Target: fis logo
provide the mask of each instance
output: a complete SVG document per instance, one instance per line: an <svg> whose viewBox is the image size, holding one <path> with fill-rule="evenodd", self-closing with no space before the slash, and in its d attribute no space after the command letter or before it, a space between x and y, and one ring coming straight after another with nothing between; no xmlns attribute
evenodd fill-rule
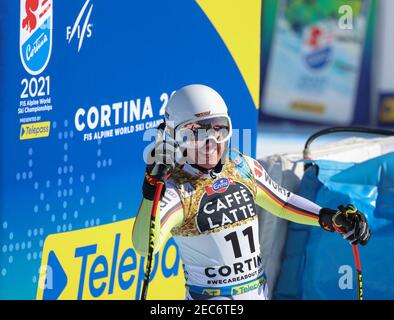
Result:
<svg viewBox="0 0 394 320"><path fill-rule="evenodd" d="M50 58L52 46L53 4L53 0L20 0L20 55L22 63L26 71L32 75L39 75L46 67Z"/></svg>
<svg viewBox="0 0 394 320"><path fill-rule="evenodd" d="M78 53L82 47L85 38L92 38L92 32L93 24L90 23L90 18L94 4L90 4L90 0L86 0L86 1L79 13L77 17L73 26L67 26L66 31L66 39L68 42L70 44L74 37L78 39Z"/></svg>

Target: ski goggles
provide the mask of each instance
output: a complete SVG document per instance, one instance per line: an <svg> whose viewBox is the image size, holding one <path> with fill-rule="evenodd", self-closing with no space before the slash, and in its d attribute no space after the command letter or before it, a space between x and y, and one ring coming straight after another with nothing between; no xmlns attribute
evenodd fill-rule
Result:
<svg viewBox="0 0 394 320"><path fill-rule="evenodd" d="M178 144L182 147L196 148L200 148L204 146L208 140L212 140L219 144L227 141L231 138L232 132L232 127L230 118L227 116L217 116L190 122L187 122L180 125L175 129L175 139Z"/></svg>

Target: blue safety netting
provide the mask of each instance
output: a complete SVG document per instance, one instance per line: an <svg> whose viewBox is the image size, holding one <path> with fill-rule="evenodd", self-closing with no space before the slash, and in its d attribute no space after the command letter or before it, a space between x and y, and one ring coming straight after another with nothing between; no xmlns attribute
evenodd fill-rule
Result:
<svg viewBox="0 0 394 320"><path fill-rule="evenodd" d="M360 163L347 163L325 160L313 161L311 166L304 174L298 193L324 207L336 209L338 205L352 203L366 215L372 231L372 238L366 247L360 247L360 253L363 272L363 283L364 299L394 299L394 275L393 271L394 257L394 152ZM357 299L357 291L356 276L351 246L337 234L324 231L320 228L289 223L287 241L280 275L274 293L274 299Z"/></svg>

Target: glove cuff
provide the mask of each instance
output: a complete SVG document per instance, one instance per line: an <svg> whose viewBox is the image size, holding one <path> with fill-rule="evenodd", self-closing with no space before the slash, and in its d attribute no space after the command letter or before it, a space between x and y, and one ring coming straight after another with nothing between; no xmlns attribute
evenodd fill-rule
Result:
<svg viewBox="0 0 394 320"><path fill-rule="evenodd" d="M337 211L327 208L322 208L319 213L319 223L321 227L325 230L330 232L334 232L335 230L332 219L334 215L335 215Z"/></svg>
<svg viewBox="0 0 394 320"><path fill-rule="evenodd" d="M156 185L157 179L154 177L149 175L148 170L145 175L145 176L142 188L143 196L146 199L152 201L154 200L156 189ZM164 197L165 191L165 183L163 186L161 195L160 200Z"/></svg>

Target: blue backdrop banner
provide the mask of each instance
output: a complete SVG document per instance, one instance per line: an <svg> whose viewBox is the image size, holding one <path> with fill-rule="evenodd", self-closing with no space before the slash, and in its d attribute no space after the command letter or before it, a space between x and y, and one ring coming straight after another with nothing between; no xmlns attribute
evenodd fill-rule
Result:
<svg viewBox="0 0 394 320"><path fill-rule="evenodd" d="M137 258L131 250L131 237L117 237L117 231L129 229L115 224L125 220L131 227L141 199L141 187L145 165L143 159L143 150L152 140L151 136L144 140L144 133L160 124L165 106L174 90L190 83L202 83L215 88L228 104L235 128L248 130L252 143L246 152L254 155L257 120L257 110L248 81L249 77L234 46L230 46L232 37L243 38L244 27L239 34L227 32L214 17L218 9L204 11L198 2L175 0L170 3L161 1L80 0L70 1L42 0L1 1L0 8L0 243L0 298L95 298L105 294L82 277L83 263L92 263L76 253L79 239L86 245L100 241L114 244L110 254L120 241L125 241L124 257L132 260ZM137 284L132 275L124 278L114 290L110 285L107 297L121 297L115 289L127 292L136 291ZM241 21L248 18L257 23L252 27L260 31L260 9L247 12L238 11ZM93 228L114 224L113 236L105 230ZM172 277L166 266L159 270L168 278ZM91 295L82 295L84 286L90 287ZM77 287L64 297L68 286ZM252 52L259 63L260 51ZM125 294L122 298L134 298L139 295ZM53 282L47 278L55 271ZM49 266L39 267L45 261ZM74 233L87 229L86 233ZM75 279L71 273L81 276ZM260 1L251 1L258 6ZM52 285L55 289L49 294ZM90 233L90 229L99 231Z"/></svg>

